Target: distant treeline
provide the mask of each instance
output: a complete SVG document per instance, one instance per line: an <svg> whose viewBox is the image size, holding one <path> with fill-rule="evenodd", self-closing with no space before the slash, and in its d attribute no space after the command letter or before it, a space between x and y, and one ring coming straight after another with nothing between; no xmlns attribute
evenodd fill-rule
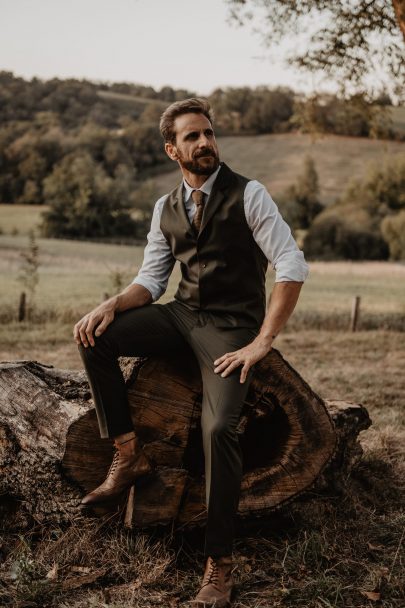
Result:
<svg viewBox="0 0 405 608"><path fill-rule="evenodd" d="M196 94L191 91L163 87L158 91L151 87L125 83L106 84L74 79L28 80L16 77L11 72L0 72L0 203L49 204L44 224L44 234L55 237L104 238L118 236L143 238L149 226L151 210L156 197L152 182L146 179L171 166L164 151L158 125L161 113L169 103ZM276 133L293 131L334 133L353 136L399 138L392 128L388 119L390 99L384 96L371 102L358 95L345 101L334 95L324 95L306 99L289 88L242 87L216 89L209 98L214 108L216 131L219 135ZM311 198L302 227L311 222L319 210Z"/></svg>

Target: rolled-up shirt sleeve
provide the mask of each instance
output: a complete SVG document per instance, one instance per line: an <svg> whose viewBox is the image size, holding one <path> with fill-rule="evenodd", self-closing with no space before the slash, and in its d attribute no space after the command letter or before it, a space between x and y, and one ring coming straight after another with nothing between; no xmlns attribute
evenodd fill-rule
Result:
<svg viewBox="0 0 405 608"><path fill-rule="evenodd" d="M268 259L272 267L276 272L275 282L291 281L304 282L309 274L309 268L303 253L299 248L291 233L291 229L282 217L276 204L267 190L258 180L252 180L247 183L244 194L245 213L248 224L252 231L254 239Z"/></svg>
<svg viewBox="0 0 405 608"><path fill-rule="evenodd" d="M147 235L147 243L144 250L144 256L142 265L137 275L133 280L131 284L139 284L149 290L152 296L152 301L157 301L167 289L167 285L175 262L170 246L160 228L160 220L162 207L168 195L164 195L155 204L151 222L150 230Z"/></svg>

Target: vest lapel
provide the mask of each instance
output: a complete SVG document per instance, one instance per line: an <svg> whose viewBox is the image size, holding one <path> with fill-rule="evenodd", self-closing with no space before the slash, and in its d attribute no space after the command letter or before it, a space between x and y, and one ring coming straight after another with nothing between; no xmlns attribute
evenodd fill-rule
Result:
<svg viewBox="0 0 405 608"><path fill-rule="evenodd" d="M225 163L222 163L221 168L215 181L209 197L205 204L202 219L199 235L204 229L207 225L211 217L213 216L223 200L229 185L230 170Z"/></svg>
<svg viewBox="0 0 405 608"><path fill-rule="evenodd" d="M183 197L183 183L181 182L176 191L174 197L173 206L177 211L179 217L184 227L186 233L191 234L196 239L196 234L194 229L190 222L187 212L185 208Z"/></svg>

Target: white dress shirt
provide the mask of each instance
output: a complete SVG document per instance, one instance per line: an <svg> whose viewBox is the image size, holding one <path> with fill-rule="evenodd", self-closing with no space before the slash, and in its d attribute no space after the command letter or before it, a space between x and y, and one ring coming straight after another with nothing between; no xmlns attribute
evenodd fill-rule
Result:
<svg viewBox="0 0 405 608"><path fill-rule="evenodd" d="M280 214L277 206L264 186L256 180L250 180L246 185L244 193L244 208L246 219L256 242L264 253L272 267L276 272L275 282L292 281L303 282L307 278L309 270L302 251L298 247L289 227ZM172 254L170 246L160 228L160 221L162 208L168 196L168 193L157 200L153 213L142 265L137 275L132 282L143 286L150 291L153 301L158 300L166 290L168 281L176 261ZM194 216L196 207L191 195L194 189L183 178L183 200L190 222ZM209 197L214 183L220 169L220 166L204 183L199 189L206 195L205 200Z"/></svg>

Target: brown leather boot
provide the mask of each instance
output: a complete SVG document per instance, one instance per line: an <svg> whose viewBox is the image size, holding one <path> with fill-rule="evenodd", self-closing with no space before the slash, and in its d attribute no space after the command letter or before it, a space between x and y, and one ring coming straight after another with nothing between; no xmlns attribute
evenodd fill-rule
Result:
<svg viewBox="0 0 405 608"><path fill-rule="evenodd" d="M117 499L127 488L133 484L136 479L151 472L153 469L139 445L137 437L135 437L121 443L114 441L114 445L116 449L114 456L105 481L82 499L81 504L90 506L102 503L111 502Z"/></svg>
<svg viewBox="0 0 405 608"><path fill-rule="evenodd" d="M208 557L205 568L201 589L192 603L196 608L207 608L211 606L217 608L223 608L231 605L231 595L234 583L232 573L234 564L231 555L217 558Z"/></svg>

